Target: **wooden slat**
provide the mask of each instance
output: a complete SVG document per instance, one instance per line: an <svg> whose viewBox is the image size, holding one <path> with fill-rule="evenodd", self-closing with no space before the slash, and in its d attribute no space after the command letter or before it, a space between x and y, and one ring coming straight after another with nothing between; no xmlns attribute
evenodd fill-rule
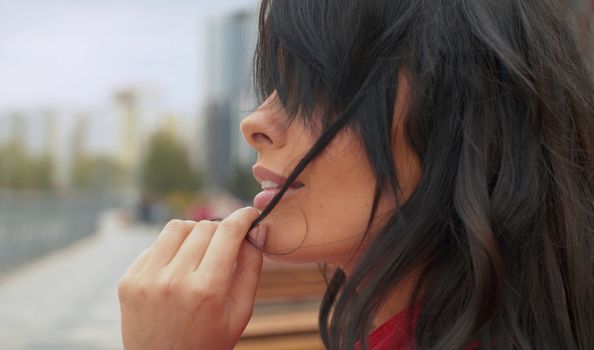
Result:
<svg viewBox="0 0 594 350"><path fill-rule="evenodd" d="M243 333L242 337L248 338L300 333L314 333L318 331L318 309L294 311L291 312L257 315L254 316Z"/></svg>
<svg viewBox="0 0 594 350"><path fill-rule="evenodd" d="M323 343L317 334L307 334L305 335L298 335L286 337L277 337L254 339L241 340L234 349L237 350L324 350Z"/></svg>
<svg viewBox="0 0 594 350"><path fill-rule="evenodd" d="M257 291L256 298L258 302L289 300L320 299L326 288L324 280L316 265L306 265L302 267L287 267L283 265L279 267L268 263L266 264L259 281L259 287Z"/></svg>
<svg viewBox="0 0 594 350"><path fill-rule="evenodd" d="M264 266L256 296L256 303L254 313L235 350L323 350L324 348L318 333L318 314L319 304L326 288L326 285L317 265L279 265L265 260Z"/></svg>

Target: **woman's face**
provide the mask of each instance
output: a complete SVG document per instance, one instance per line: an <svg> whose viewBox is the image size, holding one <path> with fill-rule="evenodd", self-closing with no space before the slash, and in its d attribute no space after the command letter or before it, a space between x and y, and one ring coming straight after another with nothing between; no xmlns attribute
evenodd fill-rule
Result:
<svg viewBox="0 0 594 350"><path fill-rule="evenodd" d="M374 224L367 237L363 240L373 201L375 180L361 141L348 129L343 129L319 156L306 167L296 181L304 185L287 193L263 221L269 232L264 249L270 259L287 262L330 262L345 269L353 256L362 252L373 236L373 231L395 208L394 196L386 193L381 198ZM254 112L242 121L241 130L248 143L258 151L258 158L254 168L256 180L273 180L272 176L262 169L287 177L296 165L317 140L316 135L297 119L292 123L288 123L288 118L274 93ZM274 191L257 195L255 206L262 210ZM405 157L407 171L399 172L399 176L411 177L412 164L410 157ZM265 181L264 187L276 185ZM400 178L401 185L410 181ZM397 156L401 151L395 150Z"/></svg>

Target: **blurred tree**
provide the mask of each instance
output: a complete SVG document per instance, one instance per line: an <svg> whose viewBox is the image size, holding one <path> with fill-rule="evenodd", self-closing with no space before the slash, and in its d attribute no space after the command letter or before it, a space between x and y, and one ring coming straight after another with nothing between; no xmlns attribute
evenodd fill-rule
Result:
<svg viewBox="0 0 594 350"><path fill-rule="evenodd" d="M250 167L243 166L237 165L234 170L231 176L227 182L225 186L227 190L238 198L244 201L250 202L253 197L261 190L260 184L255 180L252 174Z"/></svg>
<svg viewBox="0 0 594 350"><path fill-rule="evenodd" d="M47 190L51 188L52 180L53 163L47 155L37 156L27 154L20 143L10 143L0 147L0 187L15 189L38 189Z"/></svg>
<svg viewBox="0 0 594 350"><path fill-rule="evenodd" d="M202 182L202 175L191 167L187 150L176 138L172 133L165 131L158 131L151 137L146 155L143 161L141 178L142 188L145 192L157 197L163 198L168 195L175 192L194 192L200 189Z"/></svg>
<svg viewBox="0 0 594 350"><path fill-rule="evenodd" d="M51 189L52 185L53 162L50 157L46 155L35 157L30 158L28 162L28 174L29 188L42 189L46 190Z"/></svg>
<svg viewBox="0 0 594 350"><path fill-rule="evenodd" d="M84 189L105 189L111 187L116 187L122 184L123 177L123 172L121 167L116 160L108 156L100 155L95 156L80 156L75 159L72 170L72 183L75 188Z"/></svg>

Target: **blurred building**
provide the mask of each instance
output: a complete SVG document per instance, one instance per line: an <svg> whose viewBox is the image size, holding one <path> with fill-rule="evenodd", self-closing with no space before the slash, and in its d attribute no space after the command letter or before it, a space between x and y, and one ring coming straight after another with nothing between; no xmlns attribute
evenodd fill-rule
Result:
<svg viewBox="0 0 594 350"><path fill-rule="evenodd" d="M253 93L251 75L251 65L254 51L256 46L257 20L257 10L253 8L240 11L213 20L209 23L208 38L208 53L207 102L204 127L207 153L205 160L208 180L211 186L220 187L226 182L238 166L246 167L254 162L256 153L245 142L239 130L239 125L242 119L256 107L256 100Z"/></svg>
<svg viewBox="0 0 594 350"><path fill-rule="evenodd" d="M197 161L198 150L193 149L191 154L189 150L199 145L204 138L198 132L196 120L184 114L170 110L162 105L161 96L159 89L144 86L121 89L114 95L114 99L118 121L118 145L116 155L119 164L118 173L118 184L122 183L124 193L134 198L139 198L150 191L147 178L147 174L160 171L150 167L150 159L154 159L155 141L154 136L164 133L170 136L173 141L183 147L187 158L189 169L183 170L193 174L201 174L198 170L203 169L204 164ZM179 183L180 188L185 185Z"/></svg>
<svg viewBox="0 0 594 350"><path fill-rule="evenodd" d="M51 159L57 158L59 152L58 148L59 128L56 112L49 110L47 110L42 113L43 115L44 121L43 152Z"/></svg>
<svg viewBox="0 0 594 350"><path fill-rule="evenodd" d="M84 157L87 153L87 142L89 135L88 120L88 116L84 113L80 113L76 115L72 135L71 143L72 159L80 159Z"/></svg>
<svg viewBox="0 0 594 350"><path fill-rule="evenodd" d="M60 188L62 189L70 186L71 173L69 157L69 150L67 145L63 144L64 138L62 126L60 122L59 114L56 110L48 109L42 112L44 120L44 131L43 152L50 160L53 165L52 183L54 188Z"/></svg>
<svg viewBox="0 0 594 350"><path fill-rule="evenodd" d="M135 189L140 182L140 170L145 148L151 133L159 127L159 105L158 101L159 97L159 93L156 89L148 87L132 87L118 90L114 96L114 100L116 107L116 112L119 122L117 156L118 161L124 172L124 178L125 186L129 189Z"/></svg>
<svg viewBox="0 0 594 350"><path fill-rule="evenodd" d="M24 171L27 176L29 172L42 170L38 168L34 170L27 168L16 168L14 161L19 162L20 167L33 166L32 163L48 162L44 167L49 167L47 178L48 188L59 189L68 189L71 185L71 176L72 156L81 155L86 152L87 129L86 124L86 118L78 118L78 123L70 128L65 128L65 120L69 120L71 116L81 115L54 108L41 108L39 109L19 109L0 113L0 149L6 149L4 156L13 160L1 159L4 165L3 169L8 173L15 171ZM7 174L2 174L4 179L2 183L10 188L12 181L7 180ZM23 177L18 174L11 176Z"/></svg>
<svg viewBox="0 0 594 350"><path fill-rule="evenodd" d="M28 146L25 143L27 139L27 131L28 127L27 118L27 114L22 111L16 111L11 114L10 123L10 131L9 144L16 146L22 147L26 148Z"/></svg>
<svg viewBox="0 0 594 350"><path fill-rule="evenodd" d="M43 133L44 137L43 148L41 154L48 157L52 164L52 187L56 189L67 190L71 189L73 185L73 169L77 161L85 157L88 151L89 127L89 114L85 111L81 111L49 109L41 112L44 128Z"/></svg>
<svg viewBox="0 0 594 350"><path fill-rule="evenodd" d="M129 185L136 183L136 178L138 173L140 158L140 146L138 127L139 126L138 95L134 90L123 90L116 93L114 98L120 115L120 121L121 125L119 137L118 159L120 164L126 175L126 181Z"/></svg>
<svg viewBox="0 0 594 350"><path fill-rule="evenodd" d="M203 115L207 112L202 110L200 114L197 118L193 118L188 121L186 125L187 129L185 130L188 140L189 154L191 166L195 169L199 169L203 170L207 168L207 158L208 152L207 150L206 129L207 118Z"/></svg>

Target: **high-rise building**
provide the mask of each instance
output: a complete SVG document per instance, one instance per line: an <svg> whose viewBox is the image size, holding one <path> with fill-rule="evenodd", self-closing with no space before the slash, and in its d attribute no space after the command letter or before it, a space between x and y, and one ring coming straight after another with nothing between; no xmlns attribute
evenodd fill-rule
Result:
<svg viewBox="0 0 594 350"><path fill-rule="evenodd" d="M199 169L203 171L207 169L207 165L208 143L206 138L207 122L207 118L205 117L206 111L202 111L197 118L194 118L188 121L187 126L188 148L189 146L188 152L190 159L191 166L195 169Z"/></svg>
<svg viewBox="0 0 594 350"><path fill-rule="evenodd" d="M49 109L42 112L44 120L44 132L43 149L44 155L48 157L52 164L52 177L51 181L54 188L64 189L68 185L70 168L69 170L66 166L66 157L63 146L61 146L60 121L59 123L58 113L54 110L49 110Z"/></svg>
<svg viewBox="0 0 594 350"><path fill-rule="evenodd" d="M119 162L126 174L128 184L135 183L139 161L138 120L137 101L138 97L133 90L124 90L117 93L115 97L116 102L120 116L120 123L121 123L119 144L118 157Z"/></svg>
<svg viewBox="0 0 594 350"><path fill-rule="evenodd" d="M84 113L78 113L75 117L74 126L73 126L71 142L72 158L76 160L82 159L86 155L87 151L88 129L88 116Z"/></svg>
<svg viewBox="0 0 594 350"><path fill-rule="evenodd" d="M124 172L125 178L125 186L131 189L136 188L140 181L140 171L144 148L152 131L157 127L155 117L156 110L154 103L158 92L145 88L128 88L118 91L114 96L120 125L117 158Z"/></svg>
<svg viewBox="0 0 594 350"><path fill-rule="evenodd" d="M242 138L239 128L240 121L257 105L252 91L251 66L253 55L256 45L257 21L257 9L246 9L209 22L208 61L208 68L206 120L206 132L207 148L206 167L208 180L212 186L222 186L229 178L237 166L247 166L255 161L255 153Z"/></svg>

